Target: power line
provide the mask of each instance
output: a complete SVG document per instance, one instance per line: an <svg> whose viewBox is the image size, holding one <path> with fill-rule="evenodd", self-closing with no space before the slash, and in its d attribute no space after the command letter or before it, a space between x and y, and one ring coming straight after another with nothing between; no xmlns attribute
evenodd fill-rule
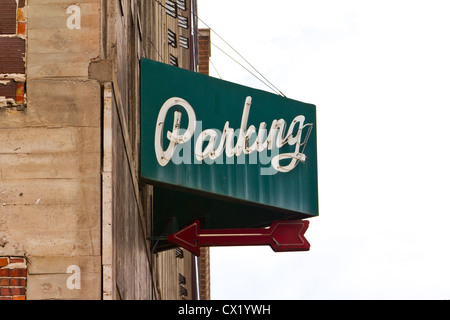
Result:
<svg viewBox="0 0 450 320"><path fill-rule="evenodd" d="M211 59L210 57L209 60L214 69L218 75L221 80L222 78L214 64Z"/></svg>
<svg viewBox="0 0 450 320"><path fill-rule="evenodd" d="M152 41L151 40L149 41L152 46L160 58L161 58L161 62L164 62L164 58L163 58L158 50Z"/></svg>
<svg viewBox="0 0 450 320"><path fill-rule="evenodd" d="M210 41L212 45L213 45L219 50L244 69L265 85L270 89L274 91L274 92L278 94L278 92L276 91L266 83L259 78L252 72L249 70L238 61L214 43ZM220 74L212 61L210 57L209 60L209 61L218 75L221 80L222 78ZM154 49L161 59L162 62L164 62L164 60L154 44L150 41L151 44Z"/></svg>
<svg viewBox="0 0 450 320"><path fill-rule="evenodd" d="M272 87L262 80L256 75L238 61L229 54L222 49L213 42L211 41L209 42L224 54L244 69L262 83L277 94L282 95L285 97L287 97L279 91L276 87ZM213 64L214 69L217 71L217 70ZM198 35L200 36L201 35L198 31ZM210 59L211 63L213 62ZM218 76L222 79L220 76L220 75Z"/></svg>
<svg viewBox="0 0 450 320"><path fill-rule="evenodd" d="M238 64L257 79L263 83L269 88L276 93L286 98L286 95L274 85L263 75L246 59L233 47L222 37L213 29L206 23L195 13L191 10L192 15L193 15L207 27L220 39L236 53L238 54L240 58L244 60L247 64L261 76L267 83L262 80L236 60L223 50L218 47L218 46L211 42L213 45L225 54L231 59ZM170 10L158 0L153 0L158 4L166 10Z"/></svg>
<svg viewBox="0 0 450 320"><path fill-rule="evenodd" d="M213 45L219 50L226 55L235 62L252 75L257 79L267 86L269 88L275 92L277 93L275 90L266 83L259 78L252 72L247 68L244 66L230 55L222 49L216 45L212 42L210 43ZM281 92L280 93L285 97Z"/></svg>
<svg viewBox="0 0 450 320"><path fill-rule="evenodd" d="M197 14L192 12L193 16L194 14L198 20L199 20L215 34L228 46L236 53L238 54L240 58L241 58L250 66L277 91L278 91L278 93L284 97L286 97L282 92L265 77L246 59L224 39L213 29L206 23L201 19L199 18ZM237 60L232 59L235 61Z"/></svg>

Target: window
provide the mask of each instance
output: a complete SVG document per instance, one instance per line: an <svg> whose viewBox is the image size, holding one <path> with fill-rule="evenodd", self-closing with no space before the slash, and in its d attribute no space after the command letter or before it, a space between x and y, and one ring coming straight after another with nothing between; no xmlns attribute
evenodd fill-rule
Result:
<svg viewBox="0 0 450 320"><path fill-rule="evenodd" d="M176 46L176 33L175 33L169 29L168 30L168 44L173 47L176 48L177 44Z"/></svg>
<svg viewBox="0 0 450 320"><path fill-rule="evenodd" d="M171 16L175 18L177 17L176 8L176 3L169 0L166 0L165 9L166 7L166 13Z"/></svg>

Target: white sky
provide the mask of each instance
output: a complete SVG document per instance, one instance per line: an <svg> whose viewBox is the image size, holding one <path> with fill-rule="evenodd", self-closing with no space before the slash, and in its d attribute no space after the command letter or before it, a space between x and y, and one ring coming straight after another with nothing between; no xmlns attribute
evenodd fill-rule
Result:
<svg viewBox="0 0 450 320"><path fill-rule="evenodd" d="M319 189L319 217L313 218L305 235L312 247L309 252L275 253L268 247L227 247L211 249L212 299L450 299L450 125L450 2L446 0L401 1L291 0L279 1L257 0L198 0L198 16L226 40L289 98L317 105ZM271 91L212 45L212 60L222 79ZM212 42L233 55L231 50L213 33ZM210 76L219 77L211 65Z"/></svg>

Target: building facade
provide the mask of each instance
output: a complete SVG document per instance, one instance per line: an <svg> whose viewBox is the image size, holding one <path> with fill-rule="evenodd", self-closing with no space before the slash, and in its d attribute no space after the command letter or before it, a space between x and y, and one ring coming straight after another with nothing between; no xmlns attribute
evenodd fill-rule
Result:
<svg viewBox="0 0 450 320"><path fill-rule="evenodd" d="M84 0L80 1L56 0L0 0L0 154L0 299L209 299L209 250L204 248L200 259L180 248L156 251L150 230L154 186L142 183L139 174L140 122L140 87L139 60L144 57L194 71L208 74L209 54L209 31L197 29L196 0L148 0Z"/></svg>

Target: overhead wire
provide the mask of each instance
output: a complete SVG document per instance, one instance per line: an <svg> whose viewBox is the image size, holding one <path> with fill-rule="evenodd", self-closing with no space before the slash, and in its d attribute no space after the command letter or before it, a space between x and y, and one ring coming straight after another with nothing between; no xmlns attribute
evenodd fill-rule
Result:
<svg viewBox="0 0 450 320"><path fill-rule="evenodd" d="M211 40L211 44L212 44L222 52L252 75L261 82L277 94L286 97L284 93L273 84L246 59L232 46L221 36L198 16L199 15L191 10L191 14L201 22L208 28L221 40L229 47L244 61L259 75L266 81L264 81L257 76L247 68L240 63L229 54L215 44ZM153 0L164 9L171 10L168 8L158 0ZM214 69L217 70L213 64Z"/></svg>
<svg viewBox="0 0 450 320"><path fill-rule="evenodd" d="M220 74L212 61L210 57L209 60L209 61L213 67L220 79L222 79L221 75Z"/></svg>
<svg viewBox="0 0 450 320"><path fill-rule="evenodd" d="M280 92L280 91L275 88L275 89L269 85L265 82L261 80L258 76L247 68L228 53L217 45L214 42L210 41L211 44L241 67L270 89L276 93L276 94L281 95L285 97L285 95L281 93ZM213 64L214 69L217 71L217 70ZM219 78L222 79L222 76L221 78L219 74ZM198 34L199 35L200 35L199 31ZM212 63L211 58L210 61Z"/></svg>
<svg viewBox="0 0 450 320"><path fill-rule="evenodd" d="M286 97L281 90L280 90L274 85L263 75L246 59L232 46L222 37L213 29L199 17L196 13L192 12L192 14L208 28L220 39L237 54L242 59L253 69L266 81L281 95L284 97ZM236 61L235 59L232 60Z"/></svg>
<svg viewBox="0 0 450 320"><path fill-rule="evenodd" d="M252 72L238 61L235 59L230 55L222 49L212 42L210 43L213 45L219 50L235 62L252 75L257 79L259 80L269 88L275 92L278 93L277 91L276 91L266 83L259 78Z"/></svg>
<svg viewBox="0 0 450 320"><path fill-rule="evenodd" d="M162 63L164 60L164 59L154 44L151 40L149 41L152 46L160 58Z"/></svg>

